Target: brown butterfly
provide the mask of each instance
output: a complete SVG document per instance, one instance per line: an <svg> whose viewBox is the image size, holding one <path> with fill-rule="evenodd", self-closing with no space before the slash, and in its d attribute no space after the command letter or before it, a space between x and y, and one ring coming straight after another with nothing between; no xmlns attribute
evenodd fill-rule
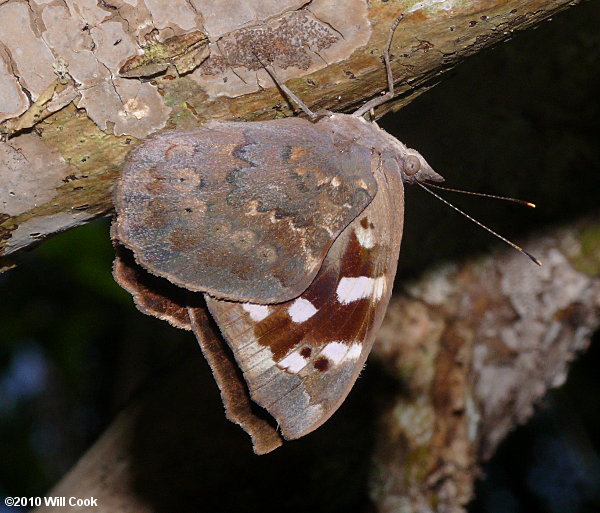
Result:
<svg viewBox="0 0 600 513"><path fill-rule="evenodd" d="M286 439L296 439L316 429L332 415L347 396L365 362L388 305L400 250L404 205L403 182L442 181L421 156L362 116L394 95L388 49L399 18L393 26L384 53L388 74L389 93L365 104L353 115L326 112L315 115L282 84L278 84L312 119L291 118L261 122L210 122L192 131L167 131L143 142L131 152L117 188L113 238L118 247L114 276L133 295L140 310L167 320L176 326L194 331L222 391L228 417L252 434L255 453L266 453L281 444L278 432ZM277 429L265 421L254 405L262 407L277 422Z"/></svg>

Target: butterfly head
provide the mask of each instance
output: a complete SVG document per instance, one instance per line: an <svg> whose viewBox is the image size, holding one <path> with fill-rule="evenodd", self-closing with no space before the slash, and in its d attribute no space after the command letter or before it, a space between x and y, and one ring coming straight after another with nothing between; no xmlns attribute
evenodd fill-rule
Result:
<svg viewBox="0 0 600 513"><path fill-rule="evenodd" d="M403 182L408 183L433 181L438 182L444 181L443 177L435 172L419 152L410 148L407 148L398 159L398 162Z"/></svg>

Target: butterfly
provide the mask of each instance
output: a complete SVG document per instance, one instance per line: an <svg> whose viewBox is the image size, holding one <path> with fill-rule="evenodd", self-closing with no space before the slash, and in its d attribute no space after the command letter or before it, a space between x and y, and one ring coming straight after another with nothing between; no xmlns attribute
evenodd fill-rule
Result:
<svg viewBox="0 0 600 513"><path fill-rule="evenodd" d="M191 131L166 131L146 140L131 151L117 186L112 237L118 249L113 276L132 293L139 309L194 332L220 386L228 418L240 424L252 437L255 453L268 452L281 444L281 436L286 440L300 438L323 424L344 401L364 365L387 308L395 276L403 227L404 183L443 180L420 155L364 117L365 113L394 96L388 50L399 18L392 28L384 56L388 72L388 93L365 104L355 114L313 113L283 84L278 84L310 117L254 122L212 121ZM275 423L265 420L265 411Z"/></svg>

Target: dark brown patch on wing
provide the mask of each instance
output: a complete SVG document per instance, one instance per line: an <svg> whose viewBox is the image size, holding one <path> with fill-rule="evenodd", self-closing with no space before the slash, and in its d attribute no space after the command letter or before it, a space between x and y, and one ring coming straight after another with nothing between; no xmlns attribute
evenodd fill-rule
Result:
<svg viewBox="0 0 600 513"><path fill-rule="evenodd" d="M383 255L383 245L367 249L360 245L354 231L350 227L345 235L345 249L339 257L339 261L323 267L312 284L301 297L311 302L317 313L305 322L297 323L291 322L288 312L291 302L271 306L272 313L263 320L253 323L253 332L260 345L267 347L271 350L275 361L280 361L294 348L303 344L309 344L303 350L319 347L323 340L337 340L349 343L364 338L371 327L373 318L371 314L374 307L369 298L359 299L345 306L337 301L336 290L341 277L339 273L341 269L344 277L374 277L374 265L382 265L378 259ZM384 269L377 269L377 276L381 275Z"/></svg>
<svg viewBox="0 0 600 513"><path fill-rule="evenodd" d="M259 341L260 345L268 347L272 351L275 361L283 359L288 352L290 348L300 344L305 339L308 332L307 327L304 323L291 323L286 309L275 305L274 312L265 319L257 323L254 328L254 334ZM281 337L282 330L288 334L285 338Z"/></svg>
<svg viewBox="0 0 600 513"><path fill-rule="evenodd" d="M325 357L320 357L314 362L314 366L318 371L323 372L327 371L329 368L329 360Z"/></svg>

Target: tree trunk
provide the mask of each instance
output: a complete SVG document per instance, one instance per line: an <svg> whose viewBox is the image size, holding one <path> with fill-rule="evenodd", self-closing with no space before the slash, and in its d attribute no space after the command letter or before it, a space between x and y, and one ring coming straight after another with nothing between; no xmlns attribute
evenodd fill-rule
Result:
<svg viewBox="0 0 600 513"><path fill-rule="evenodd" d="M210 119L258 120L293 114L292 108L261 67L267 63L312 110L350 111L387 88L381 54L393 20L405 14L392 43L392 64L398 99L379 108L376 117L406 104L436 83L439 75L475 53L574 4L568 1L403 3L379 2L318 0L312 2L284 0L273 4L200 1L140 4L135 8L120 0L99 3L29 4L11 0L0 4L0 184L0 266L10 267L22 251L54 234L112 212L111 187L130 148L159 129L190 128ZM388 372L403 383L402 391L385 402L377 433L371 499L379 511L460 511L469 499L481 465L511 428L528 418L535 402L548 388L561 384L573 355L586 347L600 317L600 250L596 241L600 220L592 219L547 234L527 246L546 266L537 275L517 264L522 255L507 254L436 270L393 300L374 352ZM236 471L274 477L308 449L304 440L257 463L244 436L206 413L211 408L221 415L217 400L196 377L204 372L199 354L193 354L128 405L100 439L48 495L98 498L98 512L199 511L227 486L243 486L233 481L198 483L210 473L237 480ZM316 433L315 475L328 467L329 445L343 435L338 422L328 434ZM306 473L301 489L325 493ZM355 450L352 442L343 449L348 453ZM214 438L220 432L225 444Z"/></svg>

